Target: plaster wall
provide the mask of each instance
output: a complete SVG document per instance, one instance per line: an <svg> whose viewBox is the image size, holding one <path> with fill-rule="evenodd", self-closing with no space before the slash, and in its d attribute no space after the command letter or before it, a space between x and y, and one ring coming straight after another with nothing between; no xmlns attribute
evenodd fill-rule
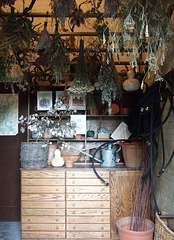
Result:
<svg viewBox="0 0 174 240"><path fill-rule="evenodd" d="M166 170L161 176L159 179L158 177L156 181L157 187L157 191L156 195L158 204L161 211L165 211L169 214L174 214L174 158ZM169 118L167 122L165 124L163 128L164 138L165 148L166 160L166 164L172 153L174 144L174 120L173 113L171 113ZM162 165L162 147L160 142L159 144L159 158L157 164L157 173L158 173ZM169 102L168 102L164 110L164 115L165 117L167 113L170 105Z"/></svg>

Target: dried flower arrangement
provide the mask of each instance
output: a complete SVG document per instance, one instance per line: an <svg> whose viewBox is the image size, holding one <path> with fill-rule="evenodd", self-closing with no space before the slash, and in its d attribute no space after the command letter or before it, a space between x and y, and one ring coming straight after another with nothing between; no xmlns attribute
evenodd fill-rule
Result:
<svg viewBox="0 0 174 240"><path fill-rule="evenodd" d="M68 106L66 110L62 111L60 109L64 102L64 98L57 98L53 108L51 109L47 112L47 116L41 116L37 113L30 115L29 118L22 116L24 115L20 116L18 123L20 124L20 130L23 134L25 132L26 126L33 134L33 138L39 139L40 138L44 138L46 139L53 136L57 138L63 138L66 136L64 135L69 135L73 133L75 136L75 126L72 122L68 121L64 124L61 122L64 116L73 112L68 109Z"/></svg>
<svg viewBox="0 0 174 240"><path fill-rule="evenodd" d="M53 38L50 49L49 50L49 64L53 71L53 73L56 79L56 83L60 83L62 79L62 69L65 65L65 71L69 69L70 67L70 62L69 57L67 53L67 51L64 45L64 41L61 37L60 33L58 31L58 22L56 22L55 33L53 37Z"/></svg>
<svg viewBox="0 0 174 240"><path fill-rule="evenodd" d="M73 84L72 86L68 88L68 92L75 93L88 93L93 91L94 89L95 88L91 85L88 74L87 73L86 66L84 58L84 40L81 39L80 42L80 47L78 60L77 67L73 80Z"/></svg>
<svg viewBox="0 0 174 240"><path fill-rule="evenodd" d="M108 26L110 31L108 40L106 40L105 31L103 37L103 42L109 44L107 48L109 52L115 52L116 56L120 54L123 55L123 53L127 52L127 55L131 58L130 65L137 71L138 63L137 65L138 60L141 60L142 54L143 52L147 51L146 57L145 61L147 64L148 71L152 71L156 74L160 74L160 66L163 65L165 58L165 52L168 45L169 47L170 39L173 45L173 30L172 21L168 13L167 6L167 2L160 0L161 1L147 0L144 1L140 0L126 0L123 5L120 5L119 19L115 17L114 13L111 21ZM117 1L112 1L116 4Z"/></svg>
<svg viewBox="0 0 174 240"><path fill-rule="evenodd" d="M111 106L112 100L119 99L121 98L121 84L119 76L116 70L113 60L112 56L110 62L109 60L108 62L106 58L105 60L99 74L97 82L95 84L96 89L102 91L102 102L103 104L107 103L108 107L108 111L109 115L110 115L112 111Z"/></svg>
<svg viewBox="0 0 174 240"><path fill-rule="evenodd" d="M58 18L61 22L61 27L63 28L65 25L65 17L69 16L72 9L73 10L75 7L75 1L73 0L51 0L50 3L50 4L52 11L53 17L57 19Z"/></svg>

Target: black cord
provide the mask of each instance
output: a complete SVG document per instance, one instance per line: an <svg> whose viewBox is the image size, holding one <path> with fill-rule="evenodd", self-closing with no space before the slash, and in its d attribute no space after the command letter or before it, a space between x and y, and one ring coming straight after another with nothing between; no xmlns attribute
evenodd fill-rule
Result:
<svg viewBox="0 0 174 240"><path fill-rule="evenodd" d="M159 216L161 213L161 211L159 210L155 195L154 181L153 170L153 134L151 134L150 137L150 171L151 177L152 193L155 205L157 209ZM151 110L150 123L150 132L152 132L153 126L153 112L154 102L154 98L152 98L152 102L151 106L152 106Z"/></svg>
<svg viewBox="0 0 174 240"><path fill-rule="evenodd" d="M174 149L167 163L160 171L157 175L158 178L161 177L161 176L165 171L167 167L168 167L174 156Z"/></svg>

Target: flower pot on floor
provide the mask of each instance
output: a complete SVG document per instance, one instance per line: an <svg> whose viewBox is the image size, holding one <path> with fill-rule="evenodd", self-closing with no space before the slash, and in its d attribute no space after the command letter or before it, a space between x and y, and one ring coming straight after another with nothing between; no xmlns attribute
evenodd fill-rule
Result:
<svg viewBox="0 0 174 240"><path fill-rule="evenodd" d="M122 218L121 218L116 221L116 225L118 229L119 236L119 240L153 240L154 224L153 222L147 219L145 219L145 221L141 230L142 231L134 231L130 230L131 218L132 217L124 217ZM133 220L134 222L134 219Z"/></svg>

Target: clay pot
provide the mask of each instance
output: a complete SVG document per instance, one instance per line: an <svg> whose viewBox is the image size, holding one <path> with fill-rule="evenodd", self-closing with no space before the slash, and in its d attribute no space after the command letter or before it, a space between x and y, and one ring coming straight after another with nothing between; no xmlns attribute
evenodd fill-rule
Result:
<svg viewBox="0 0 174 240"><path fill-rule="evenodd" d="M135 168L140 168L142 165L142 161L143 147L142 143L138 142L121 142L120 144L122 147L122 151L124 160L126 167Z"/></svg>
<svg viewBox="0 0 174 240"><path fill-rule="evenodd" d="M116 221L116 225L118 229L119 236L119 240L153 240L154 224L153 222L147 219L145 219L145 227L141 230L143 231L133 231L128 229L130 229L131 217L124 217L122 218L121 218ZM133 220L134 222L134 219Z"/></svg>
<svg viewBox="0 0 174 240"><path fill-rule="evenodd" d="M75 163L71 160L67 160L66 162L65 160L65 164L67 168L72 168L73 167L73 163Z"/></svg>

